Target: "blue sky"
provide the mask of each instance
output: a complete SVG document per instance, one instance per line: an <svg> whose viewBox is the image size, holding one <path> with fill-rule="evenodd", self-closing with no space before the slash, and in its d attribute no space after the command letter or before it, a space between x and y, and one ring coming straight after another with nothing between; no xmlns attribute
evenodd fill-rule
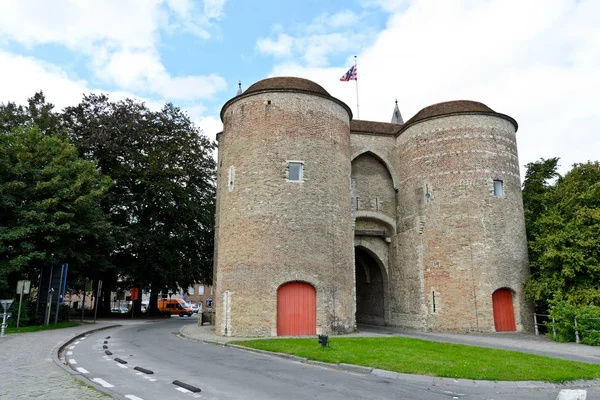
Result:
<svg viewBox="0 0 600 400"><path fill-rule="evenodd" d="M600 2L596 0L398 0L304 0L295 2L278 0L106 0L98 2L78 0L0 0L0 102L23 102L36 91L42 90L58 108L77 103L84 92L106 92L114 99L136 96L156 108L169 101L185 109L210 138L222 128L218 116L221 106L236 93L238 79L244 87L269 76L298 76L313 80L356 110L355 83L338 81L358 55L360 119L389 121L396 97L405 120L432 103L465 98L483 102L496 111L513 116L519 123L518 141L521 165L542 158L561 157L564 172L572 163L600 159L599 113L600 67Z"/></svg>

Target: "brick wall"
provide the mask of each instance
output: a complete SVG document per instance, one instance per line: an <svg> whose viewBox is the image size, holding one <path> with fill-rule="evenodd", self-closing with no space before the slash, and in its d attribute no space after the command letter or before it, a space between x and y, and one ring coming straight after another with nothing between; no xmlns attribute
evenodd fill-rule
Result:
<svg viewBox="0 0 600 400"><path fill-rule="evenodd" d="M400 204L398 250L400 276L410 277L412 285L403 289L411 304L395 304L400 312L424 314L424 328L436 330L467 331L494 331L492 293L497 289L505 287L514 292L515 318L518 330L527 328L530 315L528 305L523 299L522 284L528 273L528 263L518 162L514 126L507 119L486 115L460 115L434 119L421 122L408 128L398 137L397 154L398 169L404 173L399 192ZM495 179L503 181L504 194L500 197L494 196L493 183ZM402 278L392 284L397 288L405 285Z"/></svg>
<svg viewBox="0 0 600 400"><path fill-rule="evenodd" d="M217 331L235 336L276 336L277 290L283 284L290 281L303 281L315 286L317 295L317 333L354 330L354 270L352 225L350 205L350 160L349 115L342 106L328 98L302 93L273 91L247 95L228 105L223 114L224 129L219 139L219 155L217 195L219 211L218 218L215 303L217 312ZM290 182L285 179L288 160L302 161L304 165L304 182ZM223 296L227 289L230 297L227 323L222 308ZM235 168L235 182L230 184L230 166Z"/></svg>

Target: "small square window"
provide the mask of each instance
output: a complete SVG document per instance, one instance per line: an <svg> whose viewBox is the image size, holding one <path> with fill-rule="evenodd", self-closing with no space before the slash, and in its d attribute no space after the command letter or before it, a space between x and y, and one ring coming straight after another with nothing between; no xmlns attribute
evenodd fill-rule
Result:
<svg viewBox="0 0 600 400"><path fill-rule="evenodd" d="M302 181L303 179L303 163L294 161L295 162L288 162L288 180L291 181Z"/></svg>
<svg viewBox="0 0 600 400"><path fill-rule="evenodd" d="M494 180L493 182L494 196L499 197L504 197L503 185L503 181L501 180Z"/></svg>

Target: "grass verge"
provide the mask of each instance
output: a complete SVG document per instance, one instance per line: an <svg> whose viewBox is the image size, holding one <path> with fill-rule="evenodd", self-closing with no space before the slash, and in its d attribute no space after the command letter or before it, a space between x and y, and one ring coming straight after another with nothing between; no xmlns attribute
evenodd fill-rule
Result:
<svg viewBox="0 0 600 400"><path fill-rule="evenodd" d="M70 321L68 322L60 322L55 325L51 324L47 326L41 325L30 326L15 328L17 327L7 327L5 333L7 334L20 333L31 332L35 332L45 330L49 330L67 328L77 326L81 324L77 322Z"/></svg>
<svg viewBox="0 0 600 400"><path fill-rule="evenodd" d="M577 362L517 352L399 337L385 338L330 338L330 346L321 348L316 339L278 339L239 341L229 342L252 348L295 355L313 360L337 364L342 363L353 364L403 373L466 379L501 381L544 381L557 383L582 379L586 380L600 378L600 365Z"/></svg>

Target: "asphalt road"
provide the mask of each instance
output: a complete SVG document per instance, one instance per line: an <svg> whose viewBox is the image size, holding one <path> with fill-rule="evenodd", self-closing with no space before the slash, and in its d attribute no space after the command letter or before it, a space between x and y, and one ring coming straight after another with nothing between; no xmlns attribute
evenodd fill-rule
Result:
<svg viewBox="0 0 600 400"><path fill-rule="evenodd" d="M536 386L517 388L513 385L488 383L457 383L450 380L441 381L425 377L408 377L404 379L388 379L380 376L348 373L262 354L188 340L176 335L182 324L198 322L195 317L182 319L178 317L152 323L119 327L91 334L67 348L65 358L73 368L117 398L136 400L201 398L206 399L410 399L418 400L433 399L487 399L491 400L518 399L570 399L589 400L600 398L598 390L592 393L553 387L542 387ZM135 367L154 372L150 374L139 371ZM173 384L174 380L183 383L184 387ZM193 393L194 388L199 388L202 392Z"/></svg>

